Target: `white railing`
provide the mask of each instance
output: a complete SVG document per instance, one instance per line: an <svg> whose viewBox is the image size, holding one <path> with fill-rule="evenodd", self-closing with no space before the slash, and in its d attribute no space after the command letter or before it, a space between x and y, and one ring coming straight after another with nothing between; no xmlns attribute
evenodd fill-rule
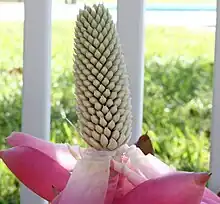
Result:
<svg viewBox="0 0 220 204"><path fill-rule="evenodd" d="M125 59L130 76L130 85L132 97L132 112L133 116L132 137L130 141L133 145L141 134L142 124L143 109L143 99L144 77L144 0L117 0L117 29L119 33L123 51L125 56Z"/></svg>
<svg viewBox="0 0 220 204"><path fill-rule="evenodd" d="M51 16L52 0L24 0L25 11L24 32L24 50L23 93L22 129L22 131L29 133L45 140L49 140L50 130L50 90L51 82L50 84L51 66ZM46 204L46 202L22 185L21 188L21 204Z"/></svg>
<svg viewBox="0 0 220 204"><path fill-rule="evenodd" d="M217 0L217 17L216 26L215 53L214 74L213 95L214 95L213 99L212 120L211 141L211 155L210 164L212 175L212 176L209 183L209 188L215 192L218 192L220 188L220 127L220 76L220 0Z"/></svg>

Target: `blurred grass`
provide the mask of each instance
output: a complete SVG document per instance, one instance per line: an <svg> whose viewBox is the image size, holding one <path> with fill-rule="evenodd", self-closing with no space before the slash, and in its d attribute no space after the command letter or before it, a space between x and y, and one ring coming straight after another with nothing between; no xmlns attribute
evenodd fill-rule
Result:
<svg viewBox="0 0 220 204"><path fill-rule="evenodd" d="M209 30L203 29L190 29L179 27L158 27L150 26L146 29L145 56L146 56L145 65L144 110L143 131L149 130L157 155L170 165L174 165L179 169L190 171L204 171L209 169L209 148L210 122L212 103L212 82L214 47L214 33ZM77 130L72 69L73 29L75 25L71 22L54 22L53 27L52 50L52 106L51 139L54 142L68 142L72 144L80 144L85 145L79 137ZM4 138L13 131L20 131L21 123L21 94L22 80L19 67L22 67L23 25L20 23L6 23L0 22L0 88L0 149L5 148ZM0 161L0 204L15 204L19 203L18 192L18 183ZM67 119L71 121L75 126L72 126L68 123Z"/></svg>
<svg viewBox="0 0 220 204"><path fill-rule="evenodd" d="M214 33L211 29L175 27L163 26L158 27L152 26L148 26L146 30L146 35L145 45L147 56L151 56L155 55L170 58L175 58L181 56L193 59L194 58L201 57L206 59L213 60L214 52ZM0 32L1 36L3 36L0 40L0 46L5 49L1 55L0 68L7 69L14 67L18 67L22 65L22 48L23 28L21 23L12 23L0 22ZM55 65L55 71L60 70L62 64L62 67L72 67L72 43L74 24L71 22L60 22L58 21L53 23L53 37L52 63L53 69ZM66 60L63 60L63 56L65 56Z"/></svg>

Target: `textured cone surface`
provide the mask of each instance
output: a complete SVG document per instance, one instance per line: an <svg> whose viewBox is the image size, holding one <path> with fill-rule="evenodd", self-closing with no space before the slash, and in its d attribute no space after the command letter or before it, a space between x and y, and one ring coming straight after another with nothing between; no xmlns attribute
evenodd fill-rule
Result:
<svg viewBox="0 0 220 204"><path fill-rule="evenodd" d="M92 7L85 6L84 10L81 10L77 18L75 33L75 58L74 71L76 87L77 111L81 135L83 138L89 145L98 150L114 150L124 144L129 140L131 133L131 125L132 121L131 108L131 100L126 67L116 31L116 29L108 10L102 5L95 5Z"/></svg>

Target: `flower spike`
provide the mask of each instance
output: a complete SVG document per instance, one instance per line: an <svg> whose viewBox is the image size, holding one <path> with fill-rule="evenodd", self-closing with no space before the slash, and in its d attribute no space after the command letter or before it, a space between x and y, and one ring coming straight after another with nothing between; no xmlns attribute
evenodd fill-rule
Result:
<svg viewBox="0 0 220 204"><path fill-rule="evenodd" d="M85 6L84 9L79 12L77 19L75 33L75 60L74 67L78 116L81 135L86 142L92 147L98 150L115 150L127 142L131 135L132 118L131 109L131 100L128 79L128 75L117 33L109 11L102 4L91 7Z"/></svg>

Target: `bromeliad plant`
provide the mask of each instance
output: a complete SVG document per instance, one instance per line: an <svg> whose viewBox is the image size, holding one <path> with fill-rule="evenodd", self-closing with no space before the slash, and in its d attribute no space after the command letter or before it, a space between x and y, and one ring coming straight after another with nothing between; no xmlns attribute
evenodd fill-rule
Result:
<svg viewBox="0 0 220 204"><path fill-rule="evenodd" d="M77 111L81 136L88 144L90 148L83 149L77 146L70 146L66 144L54 144L50 142L43 141L25 133L14 133L6 139L12 148L0 152L0 156L4 162L20 181L37 194L53 204L135 204L143 204L147 203L154 204L213 204L220 203L220 198L204 187L210 176L206 173L176 172L151 154L144 155L140 149L134 145L128 147L127 143L131 135L131 125L132 121L130 92L128 82L128 76L118 36L109 11L102 5L95 5L91 7L86 7L78 14L75 33L75 63L74 68L77 104Z"/></svg>

